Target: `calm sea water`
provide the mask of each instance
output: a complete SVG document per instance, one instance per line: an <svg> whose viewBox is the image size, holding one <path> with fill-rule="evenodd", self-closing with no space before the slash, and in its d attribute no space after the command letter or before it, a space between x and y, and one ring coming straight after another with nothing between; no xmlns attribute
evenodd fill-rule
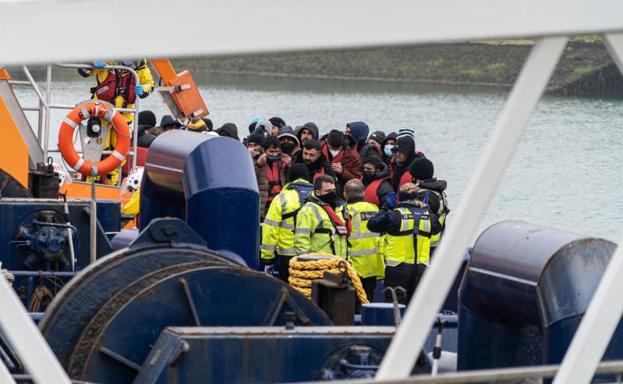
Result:
<svg viewBox="0 0 623 384"><path fill-rule="evenodd" d="M316 122L323 133L333 129L344 129L348 121L365 120L373 130L391 132L407 126L416 131L416 146L434 162L437 177L448 181L448 197L451 209L457 207L508 93L508 89L394 83L390 82L346 81L209 74L195 74L216 127L228 122L237 123L241 137L248 133L248 121L257 116L279 116L293 126L309 121ZM618 241L623 233L623 107L623 100L617 99L545 97L539 104L481 224L480 230L503 219L515 219ZM88 89L93 84L70 72L61 72L62 81L54 81L52 102L73 104L89 97ZM159 118L166 111L158 95L153 95L143 101L142 108L152 109ZM31 91L21 88L18 92L23 105L34 105L36 99ZM52 117L52 143L56 144L56 137L63 115L58 111Z"/></svg>

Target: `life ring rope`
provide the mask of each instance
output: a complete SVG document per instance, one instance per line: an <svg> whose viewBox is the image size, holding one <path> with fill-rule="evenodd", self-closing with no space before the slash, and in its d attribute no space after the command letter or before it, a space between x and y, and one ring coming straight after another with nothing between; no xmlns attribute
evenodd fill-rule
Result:
<svg viewBox="0 0 623 384"><path fill-rule="evenodd" d="M63 120L59 133L59 141L58 146L63 158L70 167L82 174L88 176L104 175L119 167L125 160L130 148L130 131L126 121L121 114L117 112L111 104L107 102L98 100L84 102L79 104L72 110L68 114ZM97 117L110 123L117 136L117 140L116 145L110 156L100 161L93 161L87 160L76 151L73 144L73 138L75 130L79 127L82 121L91 117Z"/></svg>

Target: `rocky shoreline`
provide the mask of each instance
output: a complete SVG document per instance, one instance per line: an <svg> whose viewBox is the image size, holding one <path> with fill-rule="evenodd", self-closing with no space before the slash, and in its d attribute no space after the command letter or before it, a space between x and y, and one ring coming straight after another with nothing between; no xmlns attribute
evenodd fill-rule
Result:
<svg viewBox="0 0 623 384"><path fill-rule="evenodd" d="M510 87L516 78L532 46L531 41L513 41L509 42L485 42L442 44L407 47L397 47L332 51L321 51L201 58L173 59L176 68L190 69L193 73L211 72L315 78L394 81L497 86ZM547 89L550 94L574 96L591 95L623 95L623 79L601 41L572 41L567 47Z"/></svg>

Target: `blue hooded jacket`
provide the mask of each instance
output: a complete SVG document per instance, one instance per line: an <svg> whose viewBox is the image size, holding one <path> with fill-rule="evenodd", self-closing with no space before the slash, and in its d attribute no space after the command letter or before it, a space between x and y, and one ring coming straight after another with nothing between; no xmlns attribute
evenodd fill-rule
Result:
<svg viewBox="0 0 623 384"><path fill-rule="evenodd" d="M366 142L368 135L369 131L369 127L365 122L361 121L357 121L353 122L347 123L347 127L351 129L351 134L356 141L357 145L357 149L360 150Z"/></svg>

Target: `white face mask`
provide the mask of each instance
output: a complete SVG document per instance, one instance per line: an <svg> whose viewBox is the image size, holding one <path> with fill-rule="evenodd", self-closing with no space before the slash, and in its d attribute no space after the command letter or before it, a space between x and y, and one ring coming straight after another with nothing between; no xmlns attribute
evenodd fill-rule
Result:
<svg viewBox="0 0 623 384"><path fill-rule="evenodd" d="M340 153L341 149L333 150L335 149L329 149L330 152L333 157L337 156Z"/></svg>

